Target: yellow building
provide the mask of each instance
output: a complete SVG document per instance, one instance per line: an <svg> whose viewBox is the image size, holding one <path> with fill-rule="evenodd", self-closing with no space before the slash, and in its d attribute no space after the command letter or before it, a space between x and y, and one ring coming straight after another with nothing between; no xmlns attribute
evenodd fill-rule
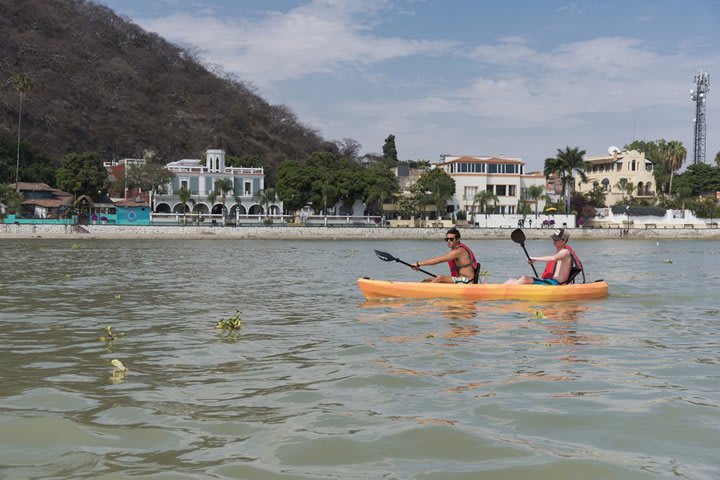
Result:
<svg viewBox="0 0 720 480"><path fill-rule="evenodd" d="M582 182L578 175L574 177L577 192L587 193L597 186L604 189L606 196L606 205L612 206L630 196L642 199L651 199L655 197L656 187L653 172L653 162L645 158L645 153L634 150L622 151L615 147L610 147L608 155L585 158L586 166L585 171L587 178L587 182ZM625 190L621 188L623 184L632 186L632 193L628 193L629 187Z"/></svg>

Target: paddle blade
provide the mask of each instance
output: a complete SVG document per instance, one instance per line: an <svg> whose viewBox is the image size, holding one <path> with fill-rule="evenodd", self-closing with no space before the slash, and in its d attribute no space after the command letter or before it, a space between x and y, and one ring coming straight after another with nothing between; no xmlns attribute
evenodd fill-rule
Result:
<svg viewBox="0 0 720 480"><path fill-rule="evenodd" d="M517 243L522 244L525 242L526 238L523 231L520 229L515 229L511 234L511 238L513 242Z"/></svg>
<svg viewBox="0 0 720 480"><path fill-rule="evenodd" d="M388 253L376 250L374 250L375 253L378 257L379 258L384 261L397 261L397 259L392 255Z"/></svg>

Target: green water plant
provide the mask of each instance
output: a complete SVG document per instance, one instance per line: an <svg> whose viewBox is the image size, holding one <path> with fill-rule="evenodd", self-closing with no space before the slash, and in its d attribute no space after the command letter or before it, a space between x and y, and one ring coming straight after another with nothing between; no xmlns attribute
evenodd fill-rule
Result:
<svg viewBox="0 0 720 480"><path fill-rule="evenodd" d="M106 342L111 342L125 335L124 333L120 333L114 332L113 331L111 326L106 326L105 329L105 335L104 335L98 338L100 339L98 340Z"/></svg>
<svg viewBox="0 0 720 480"><path fill-rule="evenodd" d="M215 328L230 332L235 332L240 330L243 325L243 321L241 317L241 312L237 309L234 315L228 319L222 318L216 324Z"/></svg>

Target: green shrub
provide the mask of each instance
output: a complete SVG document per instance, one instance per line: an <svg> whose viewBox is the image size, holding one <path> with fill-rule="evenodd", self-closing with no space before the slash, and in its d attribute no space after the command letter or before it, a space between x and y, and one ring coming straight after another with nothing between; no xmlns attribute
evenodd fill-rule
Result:
<svg viewBox="0 0 720 480"><path fill-rule="evenodd" d="M661 207L653 206L632 206L632 204L629 208L629 216L651 216L664 217L666 214L666 209ZM611 207L611 211L616 215L622 215L627 213L625 205L615 205Z"/></svg>

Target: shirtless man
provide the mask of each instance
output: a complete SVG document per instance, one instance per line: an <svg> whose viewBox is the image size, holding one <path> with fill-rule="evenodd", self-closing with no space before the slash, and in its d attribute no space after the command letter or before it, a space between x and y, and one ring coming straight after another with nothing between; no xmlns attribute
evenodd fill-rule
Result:
<svg viewBox="0 0 720 480"><path fill-rule="evenodd" d="M422 266L438 264L444 262L448 262L451 271L451 275L440 275L432 279L425 279L424 282L444 283L467 284L472 283L476 272L479 267L472 250L460 241L460 232L454 227L448 230L445 236L445 240L450 250L447 254L426 260L415 262L412 266L413 269L417 270Z"/></svg>
<svg viewBox="0 0 720 480"><path fill-rule="evenodd" d="M531 265L537 261L548 263L542 275L542 278L537 278L526 276L516 279L509 279L503 284L529 284L552 285L560 285L567 282L572 264L574 251L566 245L569 239L569 232L565 229L561 228L556 230L551 236L556 250L555 254L550 256L532 257L528 258Z"/></svg>

